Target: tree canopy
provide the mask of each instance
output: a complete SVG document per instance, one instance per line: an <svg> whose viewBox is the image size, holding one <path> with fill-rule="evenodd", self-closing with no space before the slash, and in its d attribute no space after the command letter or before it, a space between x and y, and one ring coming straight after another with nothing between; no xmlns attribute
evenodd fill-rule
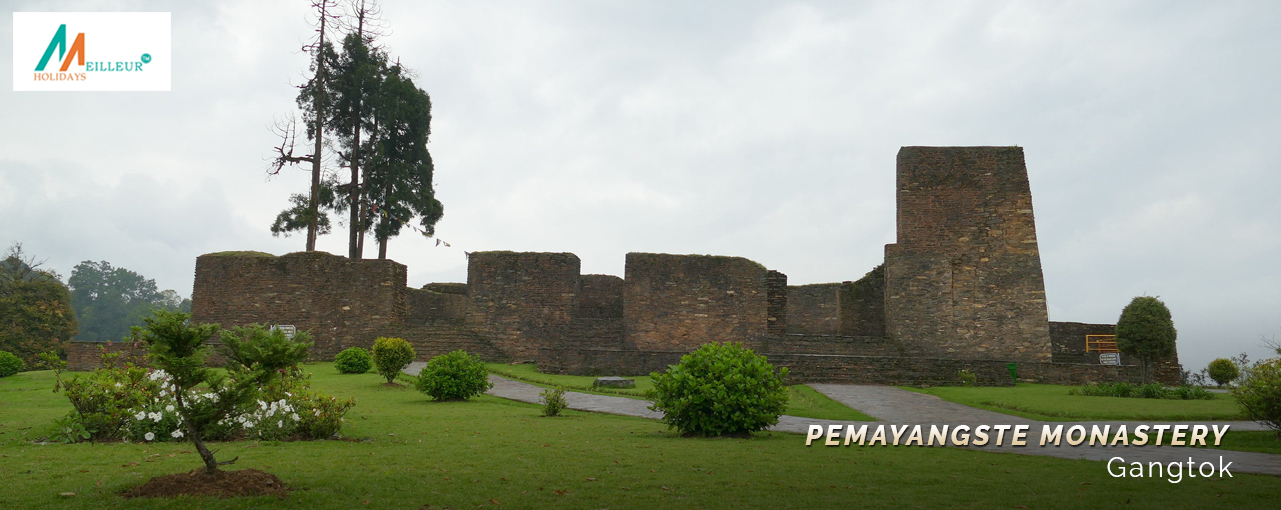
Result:
<svg viewBox="0 0 1281 510"><path fill-rule="evenodd" d="M382 24L376 2L357 0L336 24L347 31L337 48L323 37L324 25L320 25L322 40L312 47L314 76L301 88L297 102L305 117L307 137L314 141L328 135L332 141L322 144L336 154L338 163L350 176L344 184L335 173L317 183L314 172L312 193L291 195L290 206L279 214L271 228L274 235L310 230L320 235L331 229L327 210L348 215L349 258L363 258L365 235L372 232L379 245L379 258L386 258L387 243L407 225L428 237L434 236L434 227L443 215L443 206L435 197L432 183L434 167L427 146L430 134L431 102L427 93L415 85L407 68L392 62L385 49L376 44ZM273 167L278 171L285 164L308 162L319 165L321 145L318 141L315 155L293 156L295 125L291 122L278 126L284 139ZM314 2L323 21L326 10L322 0Z"/></svg>
<svg viewBox="0 0 1281 510"><path fill-rule="evenodd" d="M0 350L11 352L24 360L27 366L31 366L36 362L38 353L50 351L65 352L68 341L77 333L77 321L71 305L70 293L56 272L41 269L39 264L24 254L20 244L14 244L0 263Z"/></svg>
<svg viewBox="0 0 1281 510"><path fill-rule="evenodd" d="M1169 310L1163 302L1157 298L1148 296L1140 296L1134 298L1123 310L1116 326L1116 341L1121 352L1139 357L1145 367L1145 378L1150 375L1152 363L1155 359L1174 355L1177 334Z"/></svg>
<svg viewBox="0 0 1281 510"><path fill-rule="evenodd" d="M119 341L130 334L131 327L143 325L145 319L157 309L176 311L190 311L190 300L184 299L173 290L159 291L154 280L124 268L113 267L109 262L83 261L75 267L68 281L71 288L71 302L80 321L80 330L76 340L96 342Z"/></svg>

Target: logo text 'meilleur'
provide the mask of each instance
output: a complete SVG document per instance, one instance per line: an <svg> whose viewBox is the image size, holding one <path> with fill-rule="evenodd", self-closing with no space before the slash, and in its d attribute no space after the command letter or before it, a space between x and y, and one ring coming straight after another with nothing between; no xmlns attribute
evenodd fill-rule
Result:
<svg viewBox="0 0 1281 510"><path fill-rule="evenodd" d="M14 13L14 83L14 91L169 91L172 60L169 13Z"/></svg>

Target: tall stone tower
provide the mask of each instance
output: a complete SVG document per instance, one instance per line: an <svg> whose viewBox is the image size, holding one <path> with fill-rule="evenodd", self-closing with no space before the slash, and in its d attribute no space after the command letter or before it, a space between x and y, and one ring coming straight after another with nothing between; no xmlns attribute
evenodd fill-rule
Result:
<svg viewBox="0 0 1281 510"><path fill-rule="evenodd" d="M886 282L885 307L887 334L918 355L947 358L1052 361L1042 268L1039 253L1029 184L1022 147L902 147L897 156L897 242L886 246L885 273Z"/></svg>

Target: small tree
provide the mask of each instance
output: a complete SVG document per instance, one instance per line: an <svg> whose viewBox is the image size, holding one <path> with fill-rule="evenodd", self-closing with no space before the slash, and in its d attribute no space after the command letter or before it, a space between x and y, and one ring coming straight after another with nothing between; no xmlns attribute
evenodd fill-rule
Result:
<svg viewBox="0 0 1281 510"><path fill-rule="evenodd" d="M1151 380L1153 361L1158 358L1167 357L1174 353L1177 333L1172 321L1170 312L1164 303L1157 298L1148 296L1140 296L1133 299L1123 310L1116 326L1116 339L1121 352L1138 357L1142 361L1144 382Z"/></svg>
<svg viewBox="0 0 1281 510"><path fill-rule="evenodd" d="M146 327L141 333L141 339L149 348L153 364L169 374L178 413L186 433L195 446L205 464L205 475L213 475L219 472L218 466L234 463L236 459L218 462L204 442L207 432L220 421L229 418L237 409L253 400L261 386L270 381L282 369L306 358L306 349L285 345L283 333L278 331L268 332L259 326L233 329L222 337L230 361L226 376L205 366L210 349L206 342L220 331L219 325L193 323L187 313L157 310L154 317L145 319ZM213 394L211 398L198 398L195 393ZM196 387L203 384L207 387L196 391Z"/></svg>
<svg viewBox="0 0 1281 510"><path fill-rule="evenodd" d="M1264 424L1277 432L1278 437L1281 437L1281 358L1277 358L1258 363L1254 366L1245 380L1238 387L1233 390L1233 395L1245 415L1251 420Z"/></svg>
<svg viewBox="0 0 1281 510"><path fill-rule="evenodd" d="M696 352L682 356L680 364L670 367L665 373L651 373L654 387L646 395L654 401L650 409L664 413L663 421L684 434L709 436L742 435L774 425L787 406L788 396L783 382L787 372L786 368L777 371L765 358L737 343L714 343L702 345Z"/></svg>
<svg viewBox="0 0 1281 510"><path fill-rule="evenodd" d="M1218 358L1209 363L1207 370L1210 378L1220 387L1236 379L1240 376L1240 369L1231 360L1224 358Z"/></svg>
<svg viewBox="0 0 1281 510"><path fill-rule="evenodd" d="M457 350L449 353L433 357L419 374L416 385L419 390L436 400L466 400L473 396L481 394L493 386L488 380L488 371L482 361L478 357L461 350Z"/></svg>
<svg viewBox="0 0 1281 510"><path fill-rule="evenodd" d="M412 346L406 340L399 338L378 337L375 341L372 350L372 356L376 367L379 374L386 378L388 384L392 384L399 373L415 359L416 355Z"/></svg>

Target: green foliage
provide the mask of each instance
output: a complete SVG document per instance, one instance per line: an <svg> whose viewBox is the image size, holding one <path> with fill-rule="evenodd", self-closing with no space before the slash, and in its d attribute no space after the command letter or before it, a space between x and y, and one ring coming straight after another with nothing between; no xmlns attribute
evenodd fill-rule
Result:
<svg viewBox="0 0 1281 510"><path fill-rule="evenodd" d="M366 187L369 201L376 205L377 211L374 234L379 243L379 257L384 258L387 240L395 236L415 217L420 218L418 231L428 237L434 235L434 225L443 217L443 205L434 197L433 180L434 165L427 146L430 133L431 102L427 93L416 86L398 63L386 70L376 93L371 97L368 105L372 111L376 128L369 138L373 144L366 167Z"/></svg>
<svg viewBox="0 0 1281 510"><path fill-rule="evenodd" d="M25 368L25 364L23 360L10 352L4 351L0 351L0 378L14 375L21 371Z"/></svg>
<svg viewBox="0 0 1281 510"><path fill-rule="evenodd" d="M1086 385L1069 389L1067 394L1082 396L1101 396L1108 397L1189 400L1211 400L1215 398L1213 394L1198 386L1184 385L1173 387L1166 387L1157 383L1152 383L1137 385L1125 382L1117 383L1103 383Z"/></svg>
<svg viewBox="0 0 1281 510"><path fill-rule="evenodd" d="M544 389L540 394L540 400L542 404L542 412L543 416L552 417L558 416L568 405L564 395L565 391L563 387Z"/></svg>
<svg viewBox="0 0 1281 510"><path fill-rule="evenodd" d="M279 374L305 360L312 343L309 333L301 331L296 332L293 339L288 338L282 329L268 329L258 323L221 331L224 352L232 368L247 370L255 367L269 374Z"/></svg>
<svg viewBox="0 0 1281 510"><path fill-rule="evenodd" d="M1243 413L1251 420L1259 422L1273 429L1281 438L1281 357L1256 363L1246 378L1232 393Z"/></svg>
<svg viewBox="0 0 1281 510"><path fill-rule="evenodd" d="M55 272L41 269L41 264L23 253L21 245L15 243L0 262L0 350L7 351L22 359L28 365L34 364L39 353L47 351L65 352L67 344L76 333L78 325L69 292Z"/></svg>
<svg viewBox="0 0 1281 510"><path fill-rule="evenodd" d="M669 367L666 372L651 374L654 386L648 395L654 402L650 409L665 413L663 421L686 435L714 436L747 434L774 425L787 407L788 395L783 381L787 373L786 367L777 372L764 356L759 355L737 343L713 343L702 345L696 352L682 356L680 364Z"/></svg>
<svg viewBox="0 0 1281 510"><path fill-rule="evenodd" d="M977 385L977 375L972 371L967 369L963 369L957 372L962 382L962 386L968 387Z"/></svg>
<svg viewBox="0 0 1281 510"><path fill-rule="evenodd" d="M273 236L283 236L287 237L294 232L306 232L310 226L311 214L309 195L299 194L291 194L290 199L290 207L280 212L269 229ZM331 232L331 220L324 210L317 208L317 235L325 235ZM331 185L321 185L320 189L320 204L329 205L336 201L335 188Z"/></svg>
<svg viewBox="0 0 1281 510"><path fill-rule="evenodd" d="M1208 365L1207 370L1209 377L1217 383L1220 387L1236 379L1241 376L1241 370L1231 360L1224 358L1219 358L1214 360Z"/></svg>
<svg viewBox="0 0 1281 510"><path fill-rule="evenodd" d="M369 353L366 349L359 347L351 347L342 351L336 355L334 360L335 366L340 373L347 374L362 374L368 372L373 366L373 362Z"/></svg>
<svg viewBox="0 0 1281 510"><path fill-rule="evenodd" d="M131 410L142 405L163 391L159 384L148 377L148 370L130 363L122 362L122 353L109 353L103 348L101 357L102 367L94 372L62 379L61 375L65 365L59 364L54 367L57 380L55 391L62 390L72 404L73 411L59 423L58 428L64 432L58 438L64 441L78 441L77 437L94 441L109 440L119 438Z"/></svg>
<svg viewBox="0 0 1281 510"><path fill-rule="evenodd" d="M1139 357L1143 363L1145 380L1150 380L1153 359L1171 356L1175 351L1177 332L1172 321L1170 312L1164 303L1157 298L1148 296L1140 296L1134 298L1123 310L1116 326L1116 341L1121 352Z"/></svg>
<svg viewBox="0 0 1281 510"><path fill-rule="evenodd" d="M480 358L461 350L455 351L434 357L428 362L417 378L416 388L436 400L466 400L474 396L482 394L493 386L488 380L488 371Z"/></svg>
<svg viewBox="0 0 1281 510"><path fill-rule="evenodd" d="M98 262L84 261L74 267L68 282L71 292L72 303L80 323L77 341L108 342L118 341L129 335L132 327L142 325L144 317L149 317L155 309L181 311L190 309L190 300L182 299L174 290L159 291L156 282L128 269L115 267L105 261Z"/></svg>
<svg viewBox="0 0 1281 510"><path fill-rule="evenodd" d="M373 360L379 374L387 379L388 384L392 383L399 373L415 359L416 355L412 346L405 339L397 338L380 337L375 340L371 353Z"/></svg>

